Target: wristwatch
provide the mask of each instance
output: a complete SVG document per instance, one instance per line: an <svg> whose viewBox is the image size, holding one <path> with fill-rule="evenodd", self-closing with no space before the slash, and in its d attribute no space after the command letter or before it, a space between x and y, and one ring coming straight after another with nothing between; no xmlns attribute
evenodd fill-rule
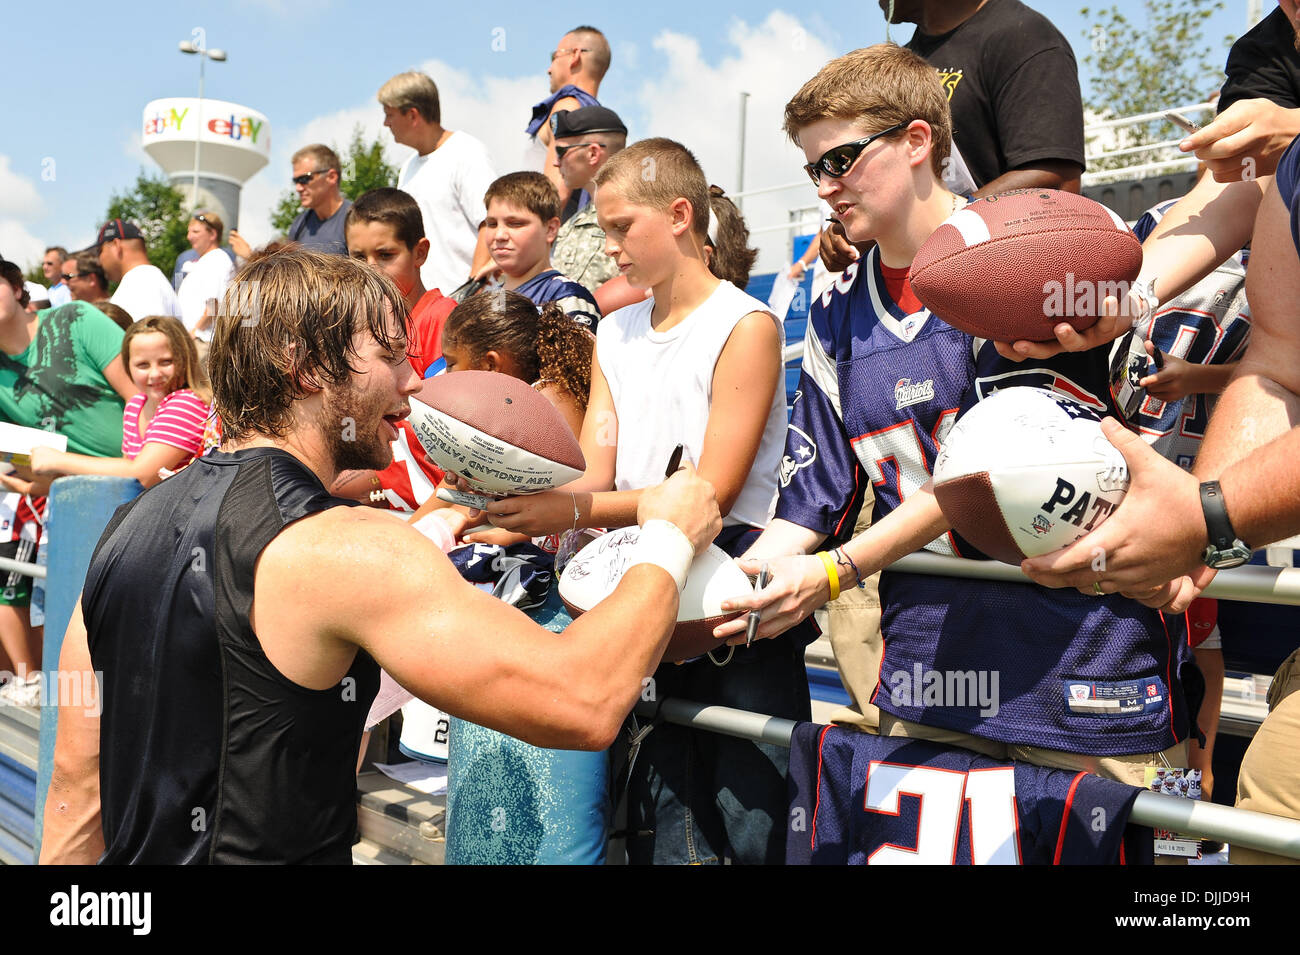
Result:
<svg viewBox="0 0 1300 955"><path fill-rule="evenodd" d="M1200 484L1200 495L1209 543L1202 555L1203 562L1208 566L1217 570L1241 566L1251 558L1252 550L1237 537L1231 525L1219 481L1208 481Z"/></svg>

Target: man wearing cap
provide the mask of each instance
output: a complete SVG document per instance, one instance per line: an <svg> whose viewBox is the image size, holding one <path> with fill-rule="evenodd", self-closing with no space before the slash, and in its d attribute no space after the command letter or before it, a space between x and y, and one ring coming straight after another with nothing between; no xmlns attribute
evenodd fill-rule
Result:
<svg viewBox="0 0 1300 955"><path fill-rule="evenodd" d="M599 105L555 112L552 121L556 156L555 165L566 186L576 195L584 191L607 160L625 146L627 129L615 112ZM597 224L595 204L588 202L563 222L553 246L551 259L553 267L594 293L597 287L618 274L616 261L605 253L605 234Z"/></svg>
<svg viewBox="0 0 1300 955"><path fill-rule="evenodd" d="M149 262L142 234L136 224L113 218L100 229L97 240L100 263L109 281L120 283L109 301L123 309L134 319L138 320L147 316L160 315L180 318L182 313L177 297L170 283L161 271Z"/></svg>

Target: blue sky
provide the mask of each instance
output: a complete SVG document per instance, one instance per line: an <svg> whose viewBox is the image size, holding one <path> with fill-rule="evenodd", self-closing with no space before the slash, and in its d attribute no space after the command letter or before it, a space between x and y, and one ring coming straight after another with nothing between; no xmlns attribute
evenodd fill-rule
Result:
<svg viewBox="0 0 1300 955"><path fill-rule="evenodd" d="M130 187L141 168L157 169L138 144L143 106L153 98L197 94L197 60L176 50L196 25L205 28L209 46L227 49L229 62L208 64L206 95L254 107L268 116L273 130L272 163L245 186L240 229L257 242L271 237L265 215L288 181L288 154L307 141L342 141L356 121L378 134L382 117L374 92L389 76L409 68L425 68L442 89L445 126L471 132L492 146L499 173L525 167L523 127L529 106L547 93L545 70L550 52L565 30L582 22L599 26L612 42L614 62L600 98L621 113L635 138L660 134L678 137L697 152L712 180L735 190L739 90L751 92L746 142L747 187L797 181L802 160L778 132L779 109L787 97L830 56L885 39L885 22L875 3L778 5L730 0L662 0L653 4L537 3L466 4L329 0L227 0L221 3L61 4L34 35L10 44L5 59L12 96L4 109L7 133L0 141L0 251L26 265L36 261L48 242L75 248L89 244L113 192ZM1087 24L1078 12L1083 0L1028 0L1062 29L1082 62ZM745 211L752 229L784 221L789 210L813 203L812 188L749 202ZM1213 38L1244 31L1246 2L1231 0L1206 33ZM892 27L892 39L905 42L911 27ZM393 145L389 155L399 160L409 153Z"/></svg>

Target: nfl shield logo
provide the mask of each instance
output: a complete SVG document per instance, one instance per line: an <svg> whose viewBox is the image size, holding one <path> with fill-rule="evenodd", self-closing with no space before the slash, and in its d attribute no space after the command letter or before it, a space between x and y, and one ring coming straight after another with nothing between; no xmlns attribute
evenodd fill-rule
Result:
<svg viewBox="0 0 1300 955"><path fill-rule="evenodd" d="M1089 698L1090 694L1090 687L1087 685L1073 684L1069 687L1071 698L1077 700L1084 700Z"/></svg>

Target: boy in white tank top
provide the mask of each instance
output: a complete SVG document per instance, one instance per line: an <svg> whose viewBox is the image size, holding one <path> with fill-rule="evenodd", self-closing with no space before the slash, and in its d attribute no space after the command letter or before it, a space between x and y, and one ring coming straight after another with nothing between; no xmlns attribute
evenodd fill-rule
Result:
<svg viewBox="0 0 1300 955"><path fill-rule="evenodd" d="M669 456L677 443L715 489L725 528L716 543L729 553L740 554L771 517L786 426L782 373L782 328L764 304L710 273L707 263L709 189L704 174L688 150L669 139L651 139L632 145L608 161L597 176L597 218L606 233L606 251L633 287L653 289L653 298L613 312L598 326L590 398L581 441L588 468L583 478L558 491L502 500L487 509L492 524L534 536L579 527L618 527L635 523L640 490L661 481ZM645 737L629 788L629 859L634 863L719 863L727 856L745 864L783 861L786 750L664 724ZM811 718L803 652L808 635L792 631L777 639L730 651L721 645L712 657L658 669L653 686L657 698L675 697L759 711L793 719Z"/></svg>

